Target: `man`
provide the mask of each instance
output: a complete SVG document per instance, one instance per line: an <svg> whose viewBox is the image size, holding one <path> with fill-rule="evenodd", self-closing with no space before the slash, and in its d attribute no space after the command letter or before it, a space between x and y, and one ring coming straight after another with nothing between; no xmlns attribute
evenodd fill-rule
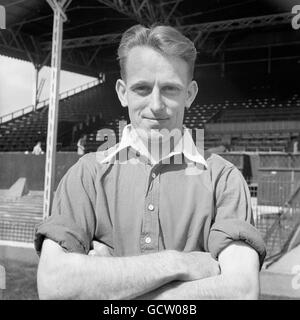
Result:
<svg viewBox="0 0 300 320"><path fill-rule="evenodd" d="M82 135L78 141L77 144L77 154L81 156L85 154L86 139L87 137L86 135Z"/></svg>
<svg viewBox="0 0 300 320"><path fill-rule="evenodd" d="M37 155L44 154L44 153L41 147L41 141L38 141L36 145L35 145L33 149L32 154Z"/></svg>
<svg viewBox="0 0 300 320"><path fill-rule="evenodd" d="M164 26L149 28L134 26L124 33L118 51L122 78L117 81L116 90L122 106L128 107L131 124L125 127L120 143L105 152L86 154L69 170L57 189L50 218L38 227L35 242L36 249L41 254L38 271L38 288L40 298L49 299L257 299L259 291L259 270L265 255L265 248L258 232L252 225L253 221L248 188L238 169L217 155L202 155L195 151L193 140L183 126L184 109L190 107L197 93L197 83L192 80L196 51L193 43L173 28ZM129 161L123 161L124 151Z"/></svg>

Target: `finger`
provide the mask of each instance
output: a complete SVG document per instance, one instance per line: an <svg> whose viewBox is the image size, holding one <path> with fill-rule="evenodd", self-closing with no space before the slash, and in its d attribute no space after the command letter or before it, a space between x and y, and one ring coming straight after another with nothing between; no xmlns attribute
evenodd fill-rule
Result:
<svg viewBox="0 0 300 320"><path fill-rule="evenodd" d="M107 247L106 245L98 241L94 241L96 240L92 241L93 250L94 249L96 250L99 249L101 250L103 247Z"/></svg>
<svg viewBox="0 0 300 320"><path fill-rule="evenodd" d="M93 249L96 253L96 255L103 256L111 256L109 249L109 247L104 244L97 241L93 241L92 243Z"/></svg>
<svg viewBox="0 0 300 320"><path fill-rule="evenodd" d="M88 254L88 255L93 256L97 255L96 254L96 251L94 250L90 250Z"/></svg>

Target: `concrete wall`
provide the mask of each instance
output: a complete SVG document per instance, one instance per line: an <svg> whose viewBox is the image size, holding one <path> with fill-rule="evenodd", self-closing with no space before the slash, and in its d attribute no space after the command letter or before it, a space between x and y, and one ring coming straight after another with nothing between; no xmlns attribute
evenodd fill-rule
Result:
<svg viewBox="0 0 300 320"><path fill-rule="evenodd" d="M16 182L18 178L23 177L27 178L27 185L30 190L43 190L44 186L45 154L37 156L30 154L27 155L22 152L2 152L0 155L0 189L6 189L10 188L12 184ZM79 158L76 152L58 152L56 162L56 180L55 189L63 176L72 165L76 163ZM251 168L249 162L249 156L244 154L219 154L224 158L231 162L239 168L246 178L251 176Z"/></svg>
<svg viewBox="0 0 300 320"><path fill-rule="evenodd" d="M253 182L259 182L263 179L271 177L273 181L275 177L274 172L276 170L276 176L279 180L284 179L284 182L290 184L290 180L300 181L300 154L296 155L283 154L265 155L237 153L233 154L227 154L225 153L220 155L238 167L247 179L251 178ZM0 189L7 189L21 177L27 178L27 183L29 190L43 190L44 186L45 154L37 156L30 154L26 155L22 152L2 152L0 155ZM76 163L79 158L76 152L58 152L56 163L56 187L63 176L72 165ZM269 194L264 189L263 194Z"/></svg>
<svg viewBox="0 0 300 320"><path fill-rule="evenodd" d="M6 263L8 260L19 261L25 263L37 265L39 260L39 258L35 250L32 245L26 245L26 247L21 245L18 246L16 241L14 245L10 244L5 244L3 240L0 243L0 264L5 267L6 267Z"/></svg>
<svg viewBox="0 0 300 320"><path fill-rule="evenodd" d="M293 283L295 278L295 274L287 274L277 273L269 271L264 270L260 274L261 295L266 296L268 300L271 299L277 300L278 299L300 299L300 289L293 289Z"/></svg>
<svg viewBox="0 0 300 320"><path fill-rule="evenodd" d="M38 156L30 154L27 155L22 152L2 152L0 155L0 189L6 189L10 188L12 184L16 182L18 178L23 177L27 178L27 185L30 190L43 190L44 186L45 160L46 155L38 155ZM55 189L63 176L72 165L76 163L79 158L76 152L58 152L56 160L56 178Z"/></svg>

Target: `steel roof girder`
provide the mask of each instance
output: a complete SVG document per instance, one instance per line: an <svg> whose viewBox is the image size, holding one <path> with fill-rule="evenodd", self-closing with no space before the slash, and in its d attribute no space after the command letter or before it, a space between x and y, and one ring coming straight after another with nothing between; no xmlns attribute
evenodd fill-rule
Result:
<svg viewBox="0 0 300 320"><path fill-rule="evenodd" d="M119 42L121 35L119 34L105 34L107 35L92 36L88 37L84 37L69 39L64 39L63 42L63 49L75 48L91 46L95 46L106 45ZM51 42L45 42L41 44L41 48L45 51L50 50L51 46Z"/></svg>
<svg viewBox="0 0 300 320"><path fill-rule="evenodd" d="M99 3L104 4L113 9L137 21L142 24L152 24L155 22L168 22L173 14L174 14L178 5L182 0L176 0L174 5L174 1L171 2L173 5L166 8L163 2L160 2L158 5L153 3L153 1L149 0L97 0ZM176 15L173 18L174 22L179 23L175 21ZM177 16L180 12L176 12Z"/></svg>
<svg viewBox="0 0 300 320"><path fill-rule="evenodd" d="M270 16L252 17L246 18L221 21L208 23L197 24L191 25L181 26L177 27L188 36L192 38L200 37L203 33L210 32L210 33L234 30L238 30L253 27L259 27L290 23L291 19L293 15L290 13L281 13L283 14L269 15ZM81 47L90 46L96 46L107 45L115 43L118 43L121 37L121 34L104 34L106 35L101 35L63 40L63 49L77 48ZM41 48L44 52L50 50L51 46L51 42L45 42L41 44ZM100 1L107 1L105 0L97 0Z"/></svg>
<svg viewBox="0 0 300 320"><path fill-rule="evenodd" d="M181 26L179 27L185 34L196 31L201 31L205 32L209 31L214 32L218 32L236 30L243 29L251 27L259 27L272 26L282 24L286 24L290 23L293 16L293 14L289 12L285 13L254 17L243 18L239 19L235 19L220 21L205 23L190 25Z"/></svg>

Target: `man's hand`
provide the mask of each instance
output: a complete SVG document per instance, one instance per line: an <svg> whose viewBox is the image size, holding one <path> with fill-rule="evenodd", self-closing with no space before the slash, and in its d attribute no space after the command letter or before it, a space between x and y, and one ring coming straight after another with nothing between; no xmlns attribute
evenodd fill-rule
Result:
<svg viewBox="0 0 300 320"><path fill-rule="evenodd" d="M174 281L163 286L151 292L136 298L144 300L155 299L171 300L176 299L180 300L203 299L258 299L259 295L259 257L256 251L251 247L241 241L235 241L220 252L219 258L221 273L220 275L209 277L203 279L192 281Z"/></svg>
<svg viewBox="0 0 300 320"><path fill-rule="evenodd" d="M206 252L192 251L194 252L181 252L179 253L184 264L186 269L185 273L179 280L183 281L187 281L198 280L219 275L220 273L220 269L219 264L216 260L212 258L211 254Z"/></svg>
<svg viewBox="0 0 300 320"><path fill-rule="evenodd" d="M88 255L93 256L109 257L113 257L112 256L109 250L109 247L106 245L97 241L92 241L91 248L93 249L89 251Z"/></svg>

